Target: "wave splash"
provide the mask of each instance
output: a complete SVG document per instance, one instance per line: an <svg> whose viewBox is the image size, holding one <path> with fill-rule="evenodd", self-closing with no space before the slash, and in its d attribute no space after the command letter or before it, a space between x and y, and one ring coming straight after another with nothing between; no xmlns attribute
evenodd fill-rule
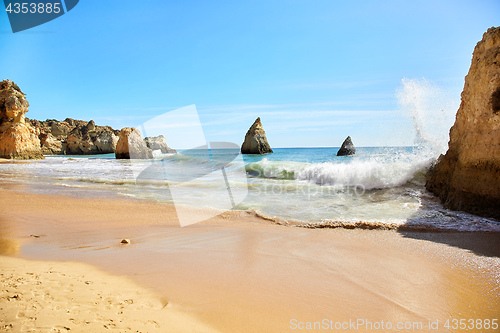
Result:
<svg viewBox="0 0 500 333"><path fill-rule="evenodd" d="M449 130L454 121L459 102L451 93L445 91L430 81L424 78L420 79L413 79L403 78L401 87L397 91L396 97L402 113L410 117L415 133L415 144L420 148L425 149L434 153L436 157L446 152L449 139Z"/></svg>
<svg viewBox="0 0 500 333"><path fill-rule="evenodd" d="M305 163L264 160L247 165L247 171L250 175L255 177L288 180L307 181L318 185L346 187L355 186L360 186L367 190L388 188L392 187L401 186L411 181L422 182L427 169L434 161L434 157L414 158L405 155L399 159L388 161L375 158L367 160L355 160L348 163L336 163L331 161L320 163Z"/></svg>

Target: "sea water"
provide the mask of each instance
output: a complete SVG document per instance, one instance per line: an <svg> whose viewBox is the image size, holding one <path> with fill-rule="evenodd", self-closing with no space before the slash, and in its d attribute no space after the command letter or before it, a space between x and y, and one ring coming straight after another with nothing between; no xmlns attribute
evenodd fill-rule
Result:
<svg viewBox="0 0 500 333"><path fill-rule="evenodd" d="M13 183L27 185L22 189L40 193L55 193L82 196L120 196L175 204L179 202L213 208L227 196L226 186L234 191L244 189L245 196L233 202L232 209L254 211L266 217L306 224L310 227L327 227L402 228L436 230L500 231L500 223L494 220L445 209L436 197L425 190L425 175L439 156L446 151L449 128L453 122L456 108L437 87L425 80L412 80L404 79L397 95L401 110L411 119L416 135L414 147L357 147L355 156L336 156L339 147L317 148L275 148L272 154L238 156L238 149L222 149L209 151L205 149L180 150L177 154L163 155L156 150L154 160L116 160L113 154L93 156L47 156L46 160L0 164L0 187ZM170 187L188 183L173 197ZM222 168L226 182L219 181Z"/></svg>
<svg viewBox="0 0 500 333"><path fill-rule="evenodd" d="M468 214L444 209L439 200L425 189L425 174L436 158L431 151L416 147L358 147L355 155L338 157L336 153L339 147L325 148L275 148L273 154L261 155L243 155L243 163L224 160L225 170L228 174L231 187L246 186L248 190L247 196L232 209L251 210L271 218L277 217L284 221L292 221L318 227L331 226L378 228L398 228L403 227L436 230L448 229L457 230L500 230L500 225L497 221ZM38 193L59 193L80 196L84 195L93 196L97 195L122 196L176 204L168 187L191 179L190 188L184 192L185 202L189 202L189 198L202 195L209 197L208 204L220 201L209 187L221 185L214 181L196 182L197 177L207 177L206 162L202 156L192 151L181 151L177 154L156 155L156 161L162 161L159 170L152 170L147 178L140 174L152 166L150 160L137 161L116 160L113 155L78 157L47 156L45 160L16 163L0 164L0 177L4 184L15 183L29 185L30 191ZM247 179L231 178L231 173L242 173L241 167ZM156 171L164 174L166 169L169 173L167 177L155 175Z"/></svg>

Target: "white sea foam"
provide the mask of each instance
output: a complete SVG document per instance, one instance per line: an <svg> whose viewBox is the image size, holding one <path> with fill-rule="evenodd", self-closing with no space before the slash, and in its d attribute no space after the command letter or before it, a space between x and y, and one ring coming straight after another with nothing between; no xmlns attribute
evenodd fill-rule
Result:
<svg viewBox="0 0 500 333"><path fill-rule="evenodd" d="M403 78L401 87L397 91L397 97L402 113L411 119L416 136L415 141L416 145L425 149L433 151L438 156L446 151L449 138L449 129L453 124L460 99L445 91L430 81L424 78L418 79L413 79Z"/></svg>
<svg viewBox="0 0 500 333"><path fill-rule="evenodd" d="M367 190L379 188L380 189L403 185L412 180L422 175L434 160L432 157L424 156L403 155L398 158L398 156L388 159L387 156L377 158L363 159L352 159L348 162L338 162L333 161L321 163L303 163L283 161L271 161L264 159L261 161L252 163L247 166L247 171L254 176L264 178L270 178L288 180L299 180L308 181L319 185L340 186L360 186Z"/></svg>

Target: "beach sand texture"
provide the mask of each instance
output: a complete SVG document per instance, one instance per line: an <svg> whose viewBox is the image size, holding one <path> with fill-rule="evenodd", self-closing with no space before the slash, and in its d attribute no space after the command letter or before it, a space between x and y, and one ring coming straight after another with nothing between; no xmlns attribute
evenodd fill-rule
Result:
<svg viewBox="0 0 500 333"><path fill-rule="evenodd" d="M56 262L32 261L4 256L0 256L0 283L1 287L0 298L0 331L11 332L169 332L217 332L194 318L170 307L168 303L158 296L123 277L112 276L86 264L70 262Z"/></svg>
<svg viewBox="0 0 500 333"><path fill-rule="evenodd" d="M133 200L96 199L30 194L0 189L2 244L3 253L39 261L28 261L18 258L2 257L2 308L1 322L4 328L25 326L64 330L68 326L73 331L100 332L108 329L147 332L204 332L213 329L223 332L291 332L293 319L297 322L366 320L374 322L420 322L426 326L430 320L442 323L451 318L500 318L498 236L494 233L408 233L378 230L309 229L277 225L246 212L227 212L203 223L182 228L177 224L174 206ZM100 272L85 264L90 264L115 276ZM120 244L122 238L129 238L132 244ZM399 332L414 332L419 330L403 329ZM440 326L439 332L452 331ZM358 332L370 331L359 327ZM67 260L87 263L62 262Z"/></svg>

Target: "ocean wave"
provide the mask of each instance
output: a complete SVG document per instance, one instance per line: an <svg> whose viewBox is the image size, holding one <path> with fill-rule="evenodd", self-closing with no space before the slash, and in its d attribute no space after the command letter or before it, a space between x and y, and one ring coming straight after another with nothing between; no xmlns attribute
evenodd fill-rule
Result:
<svg viewBox="0 0 500 333"><path fill-rule="evenodd" d="M420 183L424 182L426 171L433 162L434 158L423 158L407 161L396 161L362 160L353 161L348 163L336 163L332 162L316 163L306 163L283 161L271 161L264 159L258 162L251 163L246 166L246 170L249 175L254 177L275 179L308 181L319 185L334 186L360 186L367 190L393 187L403 185L411 181Z"/></svg>
<svg viewBox="0 0 500 333"><path fill-rule="evenodd" d="M102 184L113 185L135 185L136 181L135 179L111 179L95 177L60 177L55 179L58 179L56 180L70 181L86 183Z"/></svg>

